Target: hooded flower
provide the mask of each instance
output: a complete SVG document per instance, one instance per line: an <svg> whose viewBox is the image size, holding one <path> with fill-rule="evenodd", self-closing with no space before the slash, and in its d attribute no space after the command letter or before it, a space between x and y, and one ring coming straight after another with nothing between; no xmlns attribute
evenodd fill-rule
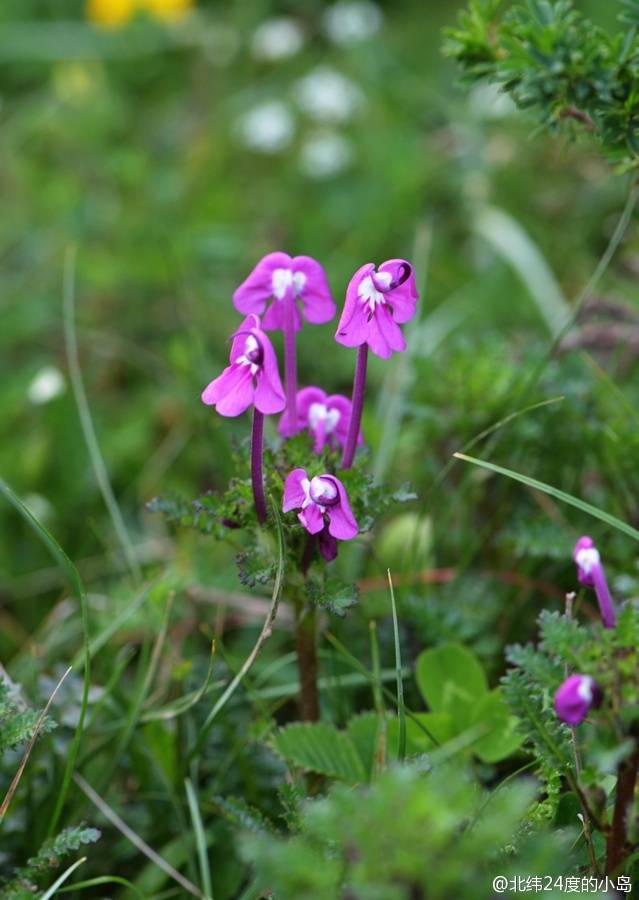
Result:
<svg viewBox="0 0 639 900"><path fill-rule="evenodd" d="M292 257L282 252L274 252L263 257L248 277L235 291L233 301L237 310L244 314L254 313L263 316L263 327L267 330L283 330L285 324L284 301L289 298L294 301L295 330L301 330L301 318L298 301L302 304L302 316L313 325L329 322L335 314L335 306L323 267L315 260L307 256Z"/></svg>
<svg viewBox="0 0 639 900"><path fill-rule="evenodd" d="M276 355L269 339L261 329L258 315L248 315L234 335L229 357L230 365L203 390L201 397L206 405L215 405L218 413L230 417L238 416L252 405L262 414L273 414L283 411L286 402L278 370Z"/></svg>
<svg viewBox="0 0 639 900"><path fill-rule="evenodd" d="M341 395L328 395L319 387L310 386L302 389L297 394L297 433L306 429L315 438L314 451L320 455L327 444L332 450L345 445L351 412L351 400ZM280 421L279 431L289 437L286 413ZM363 441L360 433L358 443Z"/></svg>
<svg viewBox="0 0 639 900"><path fill-rule="evenodd" d="M415 313L418 296L412 267L406 260L394 259L382 263L376 271L373 263L366 264L357 271L348 285L345 303L335 337L336 341L348 347L355 347L366 343L375 354L383 358L389 358L394 351L406 350L406 343L400 325L409 321Z"/></svg>
<svg viewBox="0 0 639 900"><path fill-rule="evenodd" d="M346 490L340 480L328 473L309 479L307 472L302 468L296 468L288 475L284 487L283 511L287 512L293 509L302 509L298 514L299 520L311 535L322 532L328 519L328 535L339 540L350 540L358 534L359 528L351 510Z"/></svg>
<svg viewBox="0 0 639 900"><path fill-rule="evenodd" d="M578 579L581 584L595 590L597 596L604 628L614 628L616 624L616 616L612 599L599 553L591 537L583 536L577 541L573 553L573 558L577 566Z"/></svg>
<svg viewBox="0 0 639 900"><path fill-rule="evenodd" d="M558 717L567 724L573 726L580 724L586 717L590 709L599 707L603 699L600 687L591 676L576 674L570 676L564 681L555 694L554 705Z"/></svg>

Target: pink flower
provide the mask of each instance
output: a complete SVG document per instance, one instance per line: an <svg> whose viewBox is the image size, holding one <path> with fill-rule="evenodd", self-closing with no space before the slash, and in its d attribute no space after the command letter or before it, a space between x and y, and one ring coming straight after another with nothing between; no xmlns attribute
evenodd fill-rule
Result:
<svg viewBox="0 0 639 900"><path fill-rule="evenodd" d="M328 473L309 479L307 472L302 468L296 468L288 475L284 487L283 512L299 508L298 519L311 535L321 533L325 526L325 517L328 517L328 535L341 540L350 540L358 534L359 528L351 510L346 490L340 480Z"/></svg>
<svg viewBox="0 0 639 900"><path fill-rule="evenodd" d="M332 450L345 445L351 412L351 400L341 395L327 395L321 388L311 386L301 389L297 394L297 427L295 434L307 429L315 439L314 451L320 455L327 444ZM282 434L289 436L286 413L280 420L279 429ZM362 443L361 432L357 443Z"/></svg>
<svg viewBox="0 0 639 900"><path fill-rule="evenodd" d="M578 579L581 584L595 590L599 605L603 624L606 629L614 628L616 624L616 615L613 600L608 586L606 577L599 553L592 539L588 536L583 536L577 541L573 553L573 558L577 566Z"/></svg>
<svg viewBox="0 0 639 900"><path fill-rule="evenodd" d="M248 315L234 335L229 357L230 365L203 390L201 397L206 405L215 405L218 413L230 417L238 416L252 405L262 414L273 414L283 411L286 402L278 370L276 355L269 339L261 329L258 315Z"/></svg>
<svg viewBox="0 0 639 900"><path fill-rule="evenodd" d="M565 723L572 726L580 724L586 717L591 708L597 708L602 702L602 693L600 687L591 676L576 674L570 676L564 681L555 694L554 703L557 716Z"/></svg>
<svg viewBox="0 0 639 900"><path fill-rule="evenodd" d="M400 325L409 321L415 313L418 296L412 267L406 260L394 259L382 263L377 271L373 262L359 268L348 285L345 303L335 337L336 341L348 347L355 347L366 343L375 354L383 358L389 358L393 352L406 350L406 343Z"/></svg>
<svg viewBox="0 0 639 900"><path fill-rule="evenodd" d="M254 313L263 316L263 327L267 330L283 330L285 325L284 301L289 298L295 300L295 330L301 330L301 318L297 302L301 301L304 318L310 323L321 324L330 321L336 312L324 268L315 260L307 256L292 257L282 252L274 252L263 257L248 277L235 291L233 301L237 310L244 314Z"/></svg>

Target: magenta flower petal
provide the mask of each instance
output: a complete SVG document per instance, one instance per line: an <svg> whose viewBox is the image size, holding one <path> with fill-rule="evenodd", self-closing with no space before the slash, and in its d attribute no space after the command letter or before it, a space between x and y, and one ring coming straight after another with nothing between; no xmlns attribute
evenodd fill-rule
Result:
<svg viewBox="0 0 639 900"><path fill-rule="evenodd" d="M333 449L345 445L352 405L349 399L341 395L327 395L320 387L310 386L300 390L297 395L297 426L294 434L306 429L315 440L314 449L319 455L327 444ZM286 412L281 418L278 428L282 435L291 436ZM362 443L361 432L358 437L358 443Z"/></svg>
<svg viewBox="0 0 639 900"><path fill-rule="evenodd" d="M419 296L416 286L413 268L405 260L395 259L383 263L379 268L379 272L390 272L393 281L400 281L405 272L404 267L409 265L410 273L407 278L392 291L393 320L401 325L413 318L416 310L416 304Z"/></svg>
<svg viewBox="0 0 639 900"><path fill-rule="evenodd" d="M342 447L345 445L348 432L348 428L352 407L350 399L340 395L332 395L326 398L326 404L329 409L336 410L339 414L339 418L334 429L334 434L337 444ZM363 443L363 439L362 434L360 429L357 440L358 445Z"/></svg>
<svg viewBox="0 0 639 900"><path fill-rule="evenodd" d="M307 496L307 489L303 486L310 483L306 471L302 468L296 468L290 472L286 479L284 486L283 511L287 512L291 510L302 506Z"/></svg>
<svg viewBox="0 0 639 900"><path fill-rule="evenodd" d="M322 531L324 527L324 518L321 510L316 504L311 503L298 514L298 518L310 534L316 534Z"/></svg>
<svg viewBox="0 0 639 900"><path fill-rule="evenodd" d="M259 331L259 337L262 345L263 355L263 361L261 369L256 376L255 405L258 410L265 414L274 414L282 411L286 405L286 400L283 387L280 379L275 352L270 341L264 332Z"/></svg>
<svg viewBox="0 0 639 900"><path fill-rule="evenodd" d="M306 320L313 324L322 324L328 322L335 316L336 306L331 294L326 274L322 266L313 258L306 256L297 256L292 261L292 269L299 276L304 275L306 279L299 292Z"/></svg>
<svg viewBox="0 0 639 900"><path fill-rule="evenodd" d="M594 589L596 594L604 627L608 629L614 628L616 624L616 615L613 600L608 585L604 568L601 562L600 555L592 539L586 535L577 540L573 553L573 558L577 566L578 579L582 585Z"/></svg>
<svg viewBox="0 0 639 900"><path fill-rule="evenodd" d="M244 412L253 402L254 391L250 371L246 368L242 368L232 365L224 370L221 375L209 384L202 393L202 401L208 405L215 405L218 412L222 415L229 417L235 417Z"/></svg>
<svg viewBox="0 0 639 900"><path fill-rule="evenodd" d="M387 359L392 353L405 350L406 342L399 326L414 317L418 296L412 267L406 260L394 259L384 262L377 271L373 263L368 263L358 269L348 285L344 307L335 338L341 344L351 347L367 344L376 355Z"/></svg>
<svg viewBox="0 0 639 900"><path fill-rule="evenodd" d="M359 529L358 524L352 512L347 493L343 485L339 479L333 477L333 481L338 490L339 502L333 506L329 507L327 511L329 519L329 533L334 537L341 540L347 540L352 539L357 536Z"/></svg>
<svg viewBox="0 0 639 900"><path fill-rule="evenodd" d="M328 321L335 315L335 306L324 270L317 261L307 256L292 257L282 252L274 252L259 261L249 276L235 291L233 301L236 308L243 313L255 313L263 316L262 327L267 330L284 330L284 312L282 300L295 300L295 331L301 329L301 316L296 302L301 301L304 319L317 325Z"/></svg>
<svg viewBox="0 0 639 900"><path fill-rule="evenodd" d="M255 313L262 316L268 301L273 295L273 275L279 269L286 269L290 267L291 259L287 254L280 252L275 252L267 255L260 260L250 274L234 292L233 301L235 308L243 314Z"/></svg>
<svg viewBox="0 0 639 900"><path fill-rule="evenodd" d="M254 403L258 411L267 414L280 412L285 408L286 402L277 367L277 361L271 342L261 328L258 316L250 313L234 334L229 357L230 364L219 377L213 380L202 393L202 401L208 405L215 405L219 414L232 417L239 415Z"/></svg>
<svg viewBox="0 0 639 900"><path fill-rule="evenodd" d="M556 713L559 718L568 725L575 726L581 723L586 717L591 708L597 708L602 702L602 691L592 677L587 675L576 674L570 676L564 681L555 694L554 703Z"/></svg>

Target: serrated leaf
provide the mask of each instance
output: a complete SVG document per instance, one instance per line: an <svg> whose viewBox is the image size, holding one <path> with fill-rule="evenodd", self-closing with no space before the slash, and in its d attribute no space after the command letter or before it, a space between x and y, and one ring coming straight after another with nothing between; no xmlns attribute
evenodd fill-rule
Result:
<svg viewBox="0 0 639 900"><path fill-rule="evenodd" d="M348 735L356 749L363 765L367 782L371 779L374 773L381 734L381 724L379 714L373 711L369 711L360 714L352 718L349 722L346 729Z"/></svg>
<svg viewBox="0 0 639 900"><path fill-rule="evenodd" d="M322 723L295 723L276 732L273 738L275 749L289 763L314 772L342 780L350 784L357 784L367 781L364 765L350 737L332 726Z"/></svg>

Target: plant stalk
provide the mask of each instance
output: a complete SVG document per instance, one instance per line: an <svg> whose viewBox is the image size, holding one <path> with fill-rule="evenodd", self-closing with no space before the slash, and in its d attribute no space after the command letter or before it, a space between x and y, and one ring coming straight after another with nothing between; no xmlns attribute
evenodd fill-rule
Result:
<svg viewBox="0 0 639 900"><path fill-rule="evenodd" d="M251 443L251 476L255 507L258 520L261 525L266 521L267 515L263 476L263 441L264 415L254 407Z"/></svg>
<svg viewBox="0 0 639 900"><path fill-rule="evenodd" d="M304 603L300 603L296 610L296 651L300 684L299 707L301 721L314 722L319 721L319 698L317 682L316 622L316 609Z"/></svg>
<svg viewBox="0 0 639 900"><path fill-rule="evenodd" d="M627 843L627 821L633 802L639 767L639 743L635 742L635 746L630 756L623 760L618 766L617 775L616 796L612 824L607 838L606 859L606 874L611 876L616 874L623 863L630 849Z"/></svg>
<svg viewBox="0 0 639 900"><path fill-rule="evenodd" d="M349 469L352 465L357 446L357 442L360 431L365 393L368 353L368 343L363 343L358 348L353 387L351 413L348 431L342 459L342 469Z"/></svg>

